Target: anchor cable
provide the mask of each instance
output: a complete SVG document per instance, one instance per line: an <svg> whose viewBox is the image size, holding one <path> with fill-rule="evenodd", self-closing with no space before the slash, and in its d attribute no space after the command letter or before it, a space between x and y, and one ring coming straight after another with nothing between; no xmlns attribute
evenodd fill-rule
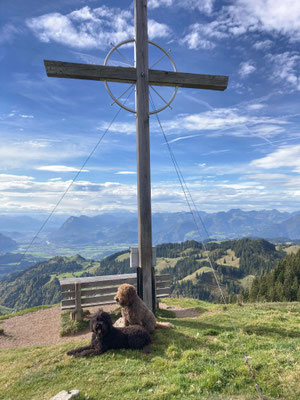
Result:
<svg viewBox="0 0 300 400"><path fill-rule="evenodd" d="M204 239L202 237L201 232L191 205L192 202L196 213L207 235L207 238L210 238L203 220L196 206L176 159L167 138L158 114L156 113L156 117L164 138L166 144L177 175L179 181L191 214L193 219L200 238L200 240L206 253L207 249ZM263 400L262 392L256 380L254 372L250 365L249 361L249 356L246 355L245 347L242 341L235 324L229 312L228 314L230 321L235 333L237 339L241 348L245 363L251 376L253 381L260 400ZM207 257L216 282L222 298L223 302L228 310L228 304L224 295L218 278L209 254L207 252ZM150 97L150 101L154 110L156 109L154 103L151 93L149 93Z"/></svg>
<svg viewBox="0 0 300 400"><path fill-rule="evenodd" d="M37 231L21 256L17 264L20 264L37 238L48 222L57 209L64 198L67 194L78 177L88 162L95 152L106 135L122 110L119 106L118 110L114 116L106 129L101 136L84 162L81 167L77 172L74 177L53 208L50 213ZM133 88L128 95L124 102L125 105L132 93L134 89Z"/></svg>

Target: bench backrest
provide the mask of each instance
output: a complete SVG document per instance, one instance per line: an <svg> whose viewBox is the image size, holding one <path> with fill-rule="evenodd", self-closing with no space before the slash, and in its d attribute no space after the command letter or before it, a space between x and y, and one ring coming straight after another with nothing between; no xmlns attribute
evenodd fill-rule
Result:
<svg viewBox="0 0 300 400"><path fill-rule="evenodd" d="M79 278L66 278L60 279L60 283L62 292L61 310L71 310L76 309L79 305L81 308L99 305L115 304L114 298L119 286L124 283L133 284L136 288L136 273L131 274L111 275ZM167 297L170 293L170 274L155 275L156 287L156 298Z"/></svg>

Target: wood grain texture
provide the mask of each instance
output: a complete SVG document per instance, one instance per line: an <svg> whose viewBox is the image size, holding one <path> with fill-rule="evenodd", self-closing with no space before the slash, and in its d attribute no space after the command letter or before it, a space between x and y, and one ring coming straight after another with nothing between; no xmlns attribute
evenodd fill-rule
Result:
<svg viewBox="0 0 300 400"><path fill-rule="evenodd" d="M152 228L151 205L151 189L150 166L150 147L149 124L149 107L148 62L148 44L147 21L147 0L135 0L134 4L135 22L135 51L136 73L136 126L137 148L137 187L138 209L138 232L139 254L139 262L142 274L143 300L149 309L153 310L152 269Z"/></svg>
<svg viewBox="0 0 300 400"><path fill-rule="evenodd" d="M64 62L58 61L44 60L47 76L51 77L64 78L84 79L89 80L118 82L125 83L136 83L137 77L136 68L132 68L111 66L106 66ZM148 72L148 84L154 86L164 86L203 89L223 91L227 88L229 76L187 73L170 71L156 70L149 70Z"/></svg>
<svg viewBox="0 0 300 400"><path fill-rule="evenodd" d="M136 274L124 274L120 275L116 275L76 278L62 278L60 281L62 292L61 310L72 310L76 309L76 302L81 304L80 305L79 309L93 305L100 305L115 304L114 298L117 292L119 285L123 283L129 283L136 287ZM156 298L167 297L170 293L170 274L155 275L156 289ZM80 286L80 300L79 297L79 292L76 300L76 291L75 289L76 285Z"/></svg>

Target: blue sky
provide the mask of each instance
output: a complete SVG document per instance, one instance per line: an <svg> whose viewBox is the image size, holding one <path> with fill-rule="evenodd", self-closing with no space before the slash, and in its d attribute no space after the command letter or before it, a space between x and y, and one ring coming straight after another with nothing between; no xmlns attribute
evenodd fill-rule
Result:
<svg viewBox="0 0 300 400"><path fill-rule="evenodd" d="M180 88L171 108L158 114L165 132L198 209L209 212L239 208L246 210L275 208L291 212L300 209L300 67L300 3L296 0L238 0L234 1L196 0L148 0L149 39L170 50L179 71L209 74L229 75L229 87L223 92ZM111 47L110 42L115 44L133 37L133 3L127 0L109 1L54 0L50 2L33 0L0 0L0 135L0 213L21 214L48 213L57 202L117 112L102 82L47 78L43 63L43 59L102 64ZM122 110L107 134L60 205L58 212L75 215L82 214L91 215L118 209L136 211L136 147L134 114ZM153 211L188 211L187 207L156 118L151 116L151 160ZM115 52L111 60L113 65L127 65ZM120 96L127 86L113 84L111 89ZM122 54L133 60L132 47L122 47ZM166 57L155 68L171 68ZM170 89L157 89L165 97L170 96ZM127 105L134 106L134 93L127 99ZM150 50L152 64L160 55ZM160 99L153 93L153 101L158 106Z"/></svg>

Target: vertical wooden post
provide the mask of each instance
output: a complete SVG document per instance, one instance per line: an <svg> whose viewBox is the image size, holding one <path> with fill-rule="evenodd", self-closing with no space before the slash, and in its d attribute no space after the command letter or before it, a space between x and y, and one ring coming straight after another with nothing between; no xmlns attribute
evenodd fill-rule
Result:
<svg viewBox="0 0 300 400"><path fill-rule="evenodd" d="M82 316L81 299L81 284L79 283L75 283L75 314L74 312L75 321L79 321L82 320Z"/></svg>
<svg viewBox="0 0 300 400"><path fill-rule="evenodd" d="M137 142L137 180L138 202L138 230L139 256L142 279L142 288L143 300L150 309L153 310L152 288L153 282L152 257L152 232L151 209L151 192L150 169L150 150L149 127L149 108L148 65L148 43L147 20L147 0L135 0L134 8L135 12L135 53L137 80L136 83L136 120Z"/></svg>

